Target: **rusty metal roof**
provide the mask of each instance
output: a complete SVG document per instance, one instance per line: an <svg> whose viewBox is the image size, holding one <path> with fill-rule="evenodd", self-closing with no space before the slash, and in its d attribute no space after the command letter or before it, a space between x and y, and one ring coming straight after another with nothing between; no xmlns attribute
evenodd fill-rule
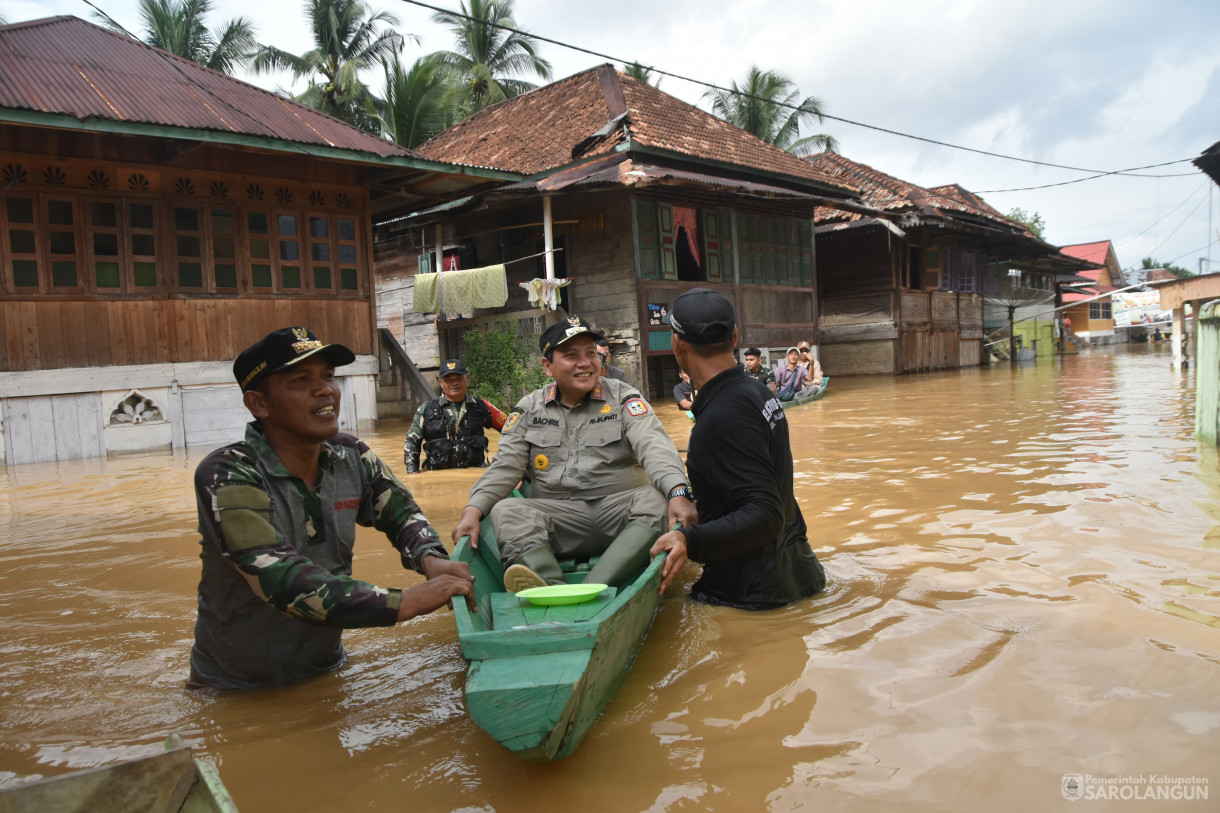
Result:
<svg viewBox="0 0 1220 813"><path fill-rule="evenodd" d="M124 125L153 125L193 131L206 131L359 152L382 157L418 157L413 152L285 98L74 17L64 16L0 26L0 108L71 117L97 128L121 132Z"/></svg>
<svg viewBox="0 0 1220 813"><path fill-rule="evenodd" d="M857 188L714 116L603 64L484 109L418 147L419 154L433 159L490 166L529 175L552 173L580 161L617 152L645 153L659 161L715 166L717 175L730 174L817 189L833 197L857 196Z"/></svg>

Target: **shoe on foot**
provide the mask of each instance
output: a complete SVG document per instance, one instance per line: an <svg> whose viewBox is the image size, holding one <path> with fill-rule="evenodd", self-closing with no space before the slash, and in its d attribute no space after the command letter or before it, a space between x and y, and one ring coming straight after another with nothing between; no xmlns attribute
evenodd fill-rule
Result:
<svg viewBox="0 0 1220 813"><path fill-rule="evenodd" d="M504 579L504 585L509 592L516 593L531 588L547 586L548 582L534 571L522 564L514 564L505 570Z"/></svg>

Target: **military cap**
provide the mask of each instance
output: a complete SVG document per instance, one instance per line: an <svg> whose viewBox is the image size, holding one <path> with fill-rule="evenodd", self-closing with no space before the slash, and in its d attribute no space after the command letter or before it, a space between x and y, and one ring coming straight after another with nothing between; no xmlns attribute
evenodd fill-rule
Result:
<svg viewBox="0 0 1220 813"><path fill-rule="evenodd" d="M676 297L669 315L672 332L689 343L699 345L720 343L731 339L735 328L735 316L732 304L723 294L708 288L693 288Z"/></svg>
<svg viewBox="0 0 1220 813"><path fill-rule="evenodd" d="M441 366L438 372L438 378L442 378L451 375L468 375L468 367L459 359L453 358L445 361Z"/></svg>
<svg viewBox="0 0 1220 813"><path fill-rule="evenodd" d="M248 391L270 375L288 368L316 355L320 355L335 368L355 362L355 354L348 348L340 344L323 344L313 332L303 326L283 328L272 332L240 353L233 365L234 376L242 391Z"/></svg>
<svg viewBox="0 0 1220 813"><path fill-rule="evenodd" d="M540 337L539 342L540 351L544 355L569 340L579 335L587 335L595 341L602 339L604 335L593 330L587 321L578 317L570 317L551 326L544 331Z"/></svg>

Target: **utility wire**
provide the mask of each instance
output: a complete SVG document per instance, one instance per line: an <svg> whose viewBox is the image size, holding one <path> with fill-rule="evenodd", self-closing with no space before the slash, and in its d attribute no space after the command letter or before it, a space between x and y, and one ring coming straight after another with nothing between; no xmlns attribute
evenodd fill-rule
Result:
<svg viewBox="0 0 1220 813"><path fill-rule="evenodd" d="M1180 203L1173 209L1140 232L1125 240L1115 244L1115 248L1123 246L1144 234L1162 222L1187 203L1210 182L1206 179L1195 191L1191 193Z"/></svg>
<svg viewBox="0 0 1220 813"><path fill-rule="evenodd" d="M1096 173L1095 178L1110 175L1122 175L1134 177L1175 177L1179 176L1134 175L1135 170L1148 169L1188 162L1194 159L1186 158L1162 163L1111 171L1106 171L1055 164L1007 155L954 144L848 119L820 112L819 117L888 134L967 152L1040 166L1080 172ZM579 46L505 25L473 17L466 14L426 3L421 0L400 0L406 3L467 20L478 24L496 28L623 65L637 64L635 60L627 60ZM712 83L663 70L654 66L646 66L652 71L660 75L745 98L753 99L796 111L809 112L806 108L784 102L779 102L717 85Z"/></svg>

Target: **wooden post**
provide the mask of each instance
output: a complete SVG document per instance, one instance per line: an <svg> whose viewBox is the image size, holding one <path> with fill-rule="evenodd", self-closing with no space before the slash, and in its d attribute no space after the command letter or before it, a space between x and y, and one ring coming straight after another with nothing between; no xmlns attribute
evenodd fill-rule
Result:
<svg viewBox="0 0 1220 813"><path fill-rule="evenodd" d="M544 242L546 279L555 280L553 241L552 200L550 196L544 196L543 200L544 210Z"/></svg>
<svg viewBox="0 0 1220 813"><path fill-rule="evenodd" d="M1185 314L1185 304L1180 304L1172 309L1172 366L1177 367L1184 365L1183 346L1184 320Z"/></svg>

